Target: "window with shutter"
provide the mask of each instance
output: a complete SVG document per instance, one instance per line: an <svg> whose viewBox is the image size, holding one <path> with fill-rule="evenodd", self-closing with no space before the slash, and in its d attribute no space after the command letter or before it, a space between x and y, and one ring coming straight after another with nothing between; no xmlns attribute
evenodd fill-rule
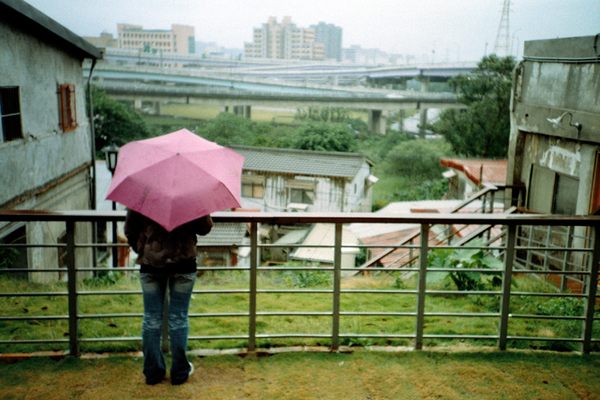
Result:
<svg viewBox="0 0 600 400"><path fill-rule="evenodd" d="M60 95L61 115L61 123L62 131L67 132L77 129L76 107L75 84L61 84L59 94Z"/></svg>

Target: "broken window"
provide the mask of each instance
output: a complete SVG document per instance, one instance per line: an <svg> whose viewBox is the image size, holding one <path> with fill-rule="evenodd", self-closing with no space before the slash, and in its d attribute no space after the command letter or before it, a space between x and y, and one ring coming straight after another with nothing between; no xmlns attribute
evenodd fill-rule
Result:
<svg viewBox="0 0 600 400"><path fill-rule="evenodd" d="M0 126L0 142L6 142L22 138L23 138L21 121L20 98L19 87L0 87L0 117L1 121Z"/></svg>

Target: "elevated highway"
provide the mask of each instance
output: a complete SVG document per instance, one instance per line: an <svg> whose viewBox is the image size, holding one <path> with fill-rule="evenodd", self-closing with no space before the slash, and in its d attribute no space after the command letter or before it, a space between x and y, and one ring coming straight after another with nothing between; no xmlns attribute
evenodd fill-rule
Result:
<svg viewBox="0 0 600 400"><path fill-rule="evenodd" d="M306 84L301 85L288 82L238 76L234 74L211 72L188 68L170 68L109 62L101 62L95 68L92 75L93 84L103 89L113 98L132 101L140 108L143 101L152 101L155 105L155 112L160 113L160 104L167 102L176 102L218 105L227 111L231 107L234 112L250 116L250 106L277 106L300 107L317 106L340 107L369 110L370 127L373 131L384 132L386 113L403 109L425 110L429 108L458 108L462 106L451 93L438 93L407 91L395 91L376 89ZM87 79L89 68L84 70Z"/></svg>
<svg viewBox="0 0 600 400"><path fill-rule="evenodd" d="M332 62L303 60L252 59L244 58L237 60L222 58L205 58L197 54L188 54L161 52L155 53L145 53L137 50L113 48L106 48L105 53L105 60L112 62L165 67L176 65L189 68L196 68L243 77L290 80L297 81L301 80L310 82L327 80L331 82L355 82L367 80L371 82L424 78L433 81L443 81L460 74L468 74L477 67L477 62L416 64L370 67L364 65Z"/></svg>

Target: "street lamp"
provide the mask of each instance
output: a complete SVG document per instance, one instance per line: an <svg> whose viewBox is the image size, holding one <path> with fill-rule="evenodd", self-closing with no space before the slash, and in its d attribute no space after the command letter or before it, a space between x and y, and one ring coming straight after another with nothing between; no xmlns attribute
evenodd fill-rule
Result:
<svg viewBox="0 0 600 400"><path fill-rule="evenodd" d="M106 158L106 164L108 169L111 173L111 175L114 175L117 163L119 148L119 147L114 144L114 142L109 146L105 147L104 150Z"/></svg>
<svg viewBox="0 0 600 400"><path fill-rule="evenodd" d="M109 146L105 147L104 150L106 158L106 163L107 169L111 172L111 176L113 176L116 169L118 157L119 147L114 144L114 142ZM114 246L112 248L112 264L113 268L118 267L118 249L116 246L118 238L117 237L117 232L116 221L112 221L112 238ZM112 210L116 210L116 204L113 200L112 205Z"/></svg>

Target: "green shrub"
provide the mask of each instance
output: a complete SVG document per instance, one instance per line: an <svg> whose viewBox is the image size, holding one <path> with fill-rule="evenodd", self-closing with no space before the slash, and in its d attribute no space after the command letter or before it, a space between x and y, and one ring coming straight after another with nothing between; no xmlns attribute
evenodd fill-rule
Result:
<svg viewBox="0 0 600 400"><path fill-rule="evenodd" d="M456 286L458 290L464 291L485 290L500 286L501 282L501 272L495 272L486 273L478 272L471 272L470 269L501 269L503 265L502 261L485 253L484 249L435 249L430 252L428 256L428 268L433 269L444 269L453 268L453 271L429 272L427 276L427 283L432 284L449 278ZM475 246L482 246L482 240L476 240L469 244Z"/></svg>

